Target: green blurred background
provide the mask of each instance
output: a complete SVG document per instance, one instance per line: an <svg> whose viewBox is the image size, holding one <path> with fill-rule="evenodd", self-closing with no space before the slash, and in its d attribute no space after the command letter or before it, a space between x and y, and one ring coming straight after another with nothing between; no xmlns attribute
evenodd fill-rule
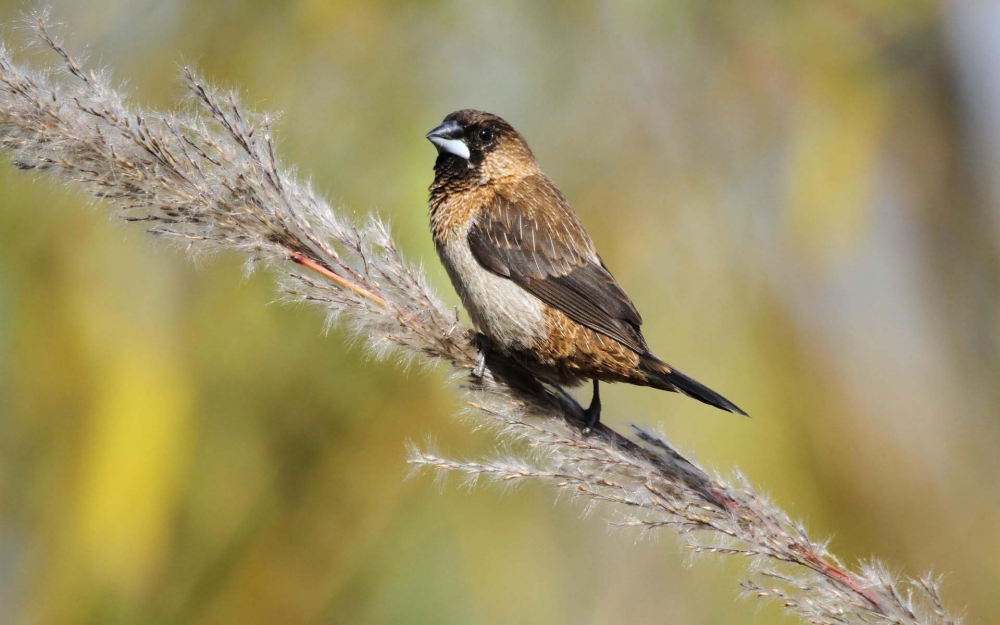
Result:
<svg viewBox="0 0 1000 625"><path fill-rule="evenodd" d="M748 421L648 388L611 387L604 402L609 423L651 422L714 469L738 467L819 537L835 535L833 550L850 563L877 554L902 573L946 572L945 601L974 624L1000 621L1000 183L1000 3L860 0L495 3L328 1L59 0L51 3L73 50L90 49L92 64L108 64L140 103L166 109L183 96L178 66L193 63L212 83L239 87L248 106L285 112L278 128L281 155L351 214L375 209L392 221L400 244L452 303L456 298L434 255L427 227L426 192L435 152L422 136L451 110L475 106L504 116L527 136L543 167L564 190L646 319L645 333L657 353L735 400L755 416ZM455 478L442 487L424 474L408 481L403 445L429 439L454 456L489 455L494 440L451 417L461 406L442 369L409 369L372 361L343 331L323 335L319 311L277 303L269 274L244 279L240 258L224 254L195 262L110 219L99 204L3 165L0 169L0 623L770 623L781 611L736 598L742 567L706 556L693 562L672 533L653 541L607 528L605 510L580 520L580 507L541 487L463 489ZM13 27L26 4L3 0L4 39L20 45L29 36Z"/></svg>

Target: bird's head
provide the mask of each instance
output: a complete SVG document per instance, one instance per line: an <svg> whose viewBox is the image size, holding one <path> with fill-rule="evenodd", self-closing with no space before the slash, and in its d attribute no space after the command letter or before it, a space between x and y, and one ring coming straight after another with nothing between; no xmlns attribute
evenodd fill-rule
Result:
<svg viewBox="0 0 1000 625"><path fill-rule="evenodd" d="M475 110L460 110L448 115L442 124L430 131L426 136L438 149L438 158L435 164L435 171L440 175L462 178L484 184L512 177L520 177L537 172L538 167L534 157L525 140L511 125L497 115Z"/></svg>

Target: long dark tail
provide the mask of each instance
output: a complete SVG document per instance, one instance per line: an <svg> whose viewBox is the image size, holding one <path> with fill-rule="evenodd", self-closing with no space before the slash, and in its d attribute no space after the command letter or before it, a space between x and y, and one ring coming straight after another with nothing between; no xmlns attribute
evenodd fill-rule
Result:
<svg viewBox="0 0 1000 625"><path fill-rule="evenodd" d="M747 413L718 393L680 372L674 369L651 354L641 357L640 367L647 375L647 380L650 386L658 389L681 393L687 396L723 410L747 416Z"/></svg>

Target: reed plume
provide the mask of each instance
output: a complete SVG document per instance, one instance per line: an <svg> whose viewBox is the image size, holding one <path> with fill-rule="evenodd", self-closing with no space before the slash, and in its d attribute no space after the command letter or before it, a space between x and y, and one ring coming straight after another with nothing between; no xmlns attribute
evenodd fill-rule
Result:
<svg viewBox="0 0 1000 625"><path fill-rule="evenodd" d="M878 562L848 568L777 506L759 495L739 473L729 480L713 475L681 454L659 433L635 426L627 437L601 424L589 436L581 432L582 407L561 389L538 381L516 363L493 351L482 379L467 375L478 362L477 337L430 289L420 268L405 261L386 227L375 215L355 224L332 208L277 159L271 132L272 118L243 110L233 93L216 91L187 69L182 73L193 102L186 113L160 113L131 106L104 72L84 69L50 33L42 16L36 16L31 27L44 46L58 56L58 69L42 71L16 64L8 48L0 47L0 140L19 168L44 173L52 179L89 192L127 221L141 223L149 233L176 243L188 253L229 249L245 256L249 270L264 264L274 270L285 299L319 305L333 321L345 324L379 356L447 364L460 380L473 424L491 427L514 453L477 462L452 460L413 446L408 459L414 466L502 482L540 481L591 504L605 505L620 525L648 532L672 531L681 536L695 553L743 558L749 568L743 594L780 603L803 620L811 623L938 625L958 623L943 607L936 578L898 579Z"/></svg>

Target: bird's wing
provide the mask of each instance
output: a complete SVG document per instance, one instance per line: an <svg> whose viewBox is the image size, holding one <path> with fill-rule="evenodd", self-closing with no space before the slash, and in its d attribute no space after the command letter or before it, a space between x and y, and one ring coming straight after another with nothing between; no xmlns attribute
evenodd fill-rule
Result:
<svg viewBox="0 0 1000 625"><path fill-rule="evenodd" d="M495 199L480 212L467 237L473 254L485 268L513 281L549 305L561 311L574 321L616 340L640 354L649 352L639 328L642 319L629 297L618 284L596 253L593 243L569 205L555 186L543 176L536 176Z"/></svg>

